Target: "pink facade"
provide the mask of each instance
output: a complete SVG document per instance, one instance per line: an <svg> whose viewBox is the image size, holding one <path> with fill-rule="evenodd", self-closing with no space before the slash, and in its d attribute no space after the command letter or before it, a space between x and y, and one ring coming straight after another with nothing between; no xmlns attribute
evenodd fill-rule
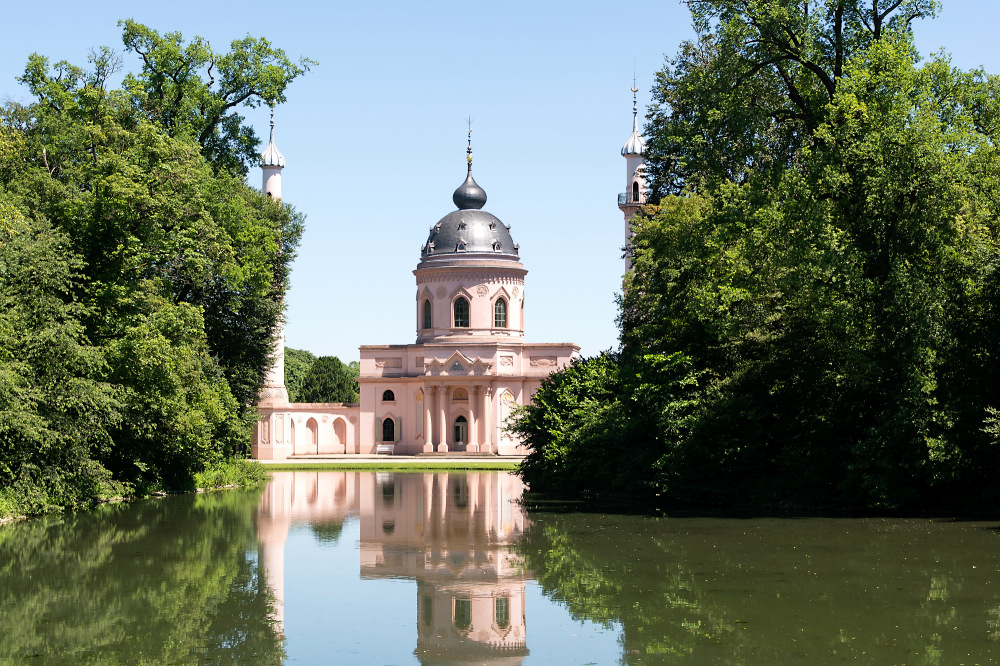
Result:
<svg viewBox="0 0 1000 666"><path fill-rule="evenodd" d="M289 404L278 374L283 372L283 343L276 345L274 366L257 407L261 417L254 434L252 454L261 460L281 460L297 454L370 454L390 447L395 455L461 451L510 455L526 453L524 446L503 427L515 407L529 402L542 379L556 369L564 368L578 355L579 347L571 343L527 343L524 338L525 271L507 226L483 209L487 196L471 176L471 148L467 179L452 196L457 208L432 227L416 271L415 317L416 343L397 345L365 345L360 348L360 404ZM265 186L273 183L275 166L265 174Z"/></svg>

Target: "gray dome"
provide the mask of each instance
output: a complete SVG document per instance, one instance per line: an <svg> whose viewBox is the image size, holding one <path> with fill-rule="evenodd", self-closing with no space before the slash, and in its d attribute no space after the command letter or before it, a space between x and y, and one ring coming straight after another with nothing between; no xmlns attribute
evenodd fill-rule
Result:
<svg viewBox="0 0 1000 666"><path fill-rule="evenodd" d="M426 259L446 255L451 257L472 253L485 253L501 258L518 260L518 246L514 243L508 227L492 214L478 209L467 209L450 212L431 228L427 241L421 251L421 258Z"/></svg>
<svg viewBox="0 0 1000 666"><path fill-rule="evenodd" d="M497 258L518 260L518 246L514 243L508 227L493 215L481 209L486 201L486 192L472 179L471 166L466 181L454 192L453 201L459 209L446 215L430 229L428 238L421 251L422 260L446 255L452 258L466 254L490 254Z"/></svg>

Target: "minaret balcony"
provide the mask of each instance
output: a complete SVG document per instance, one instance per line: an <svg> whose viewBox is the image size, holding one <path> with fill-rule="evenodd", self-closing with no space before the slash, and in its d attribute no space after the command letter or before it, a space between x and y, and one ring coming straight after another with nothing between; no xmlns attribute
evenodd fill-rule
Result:
<svg viewBox="0 0 1000 666"><path fill-rule="evenodd" d="M618 206L629 205L642 205L646 203L646 197L642 194L636 194L632 192L624 192L618 194Z"/></svg>

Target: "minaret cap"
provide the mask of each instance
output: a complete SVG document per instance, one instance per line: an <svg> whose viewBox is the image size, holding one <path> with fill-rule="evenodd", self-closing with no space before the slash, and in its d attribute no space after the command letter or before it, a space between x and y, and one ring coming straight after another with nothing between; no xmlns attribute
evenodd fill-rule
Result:
<svg viewBox="0 0 1000 666"><path fill-rule="evenodd" d="M285 167L285 160L283 156L277 148L274 141L274 119L272 110L270 121L270 138L269 143L261 156L261 167Z"/></svg>
<svg viewBox="0 0 1000 666"><path fill-rule="evenodd" d="M638 89L632 87L633 97L633 130L631 135L624 145L621 151L622 156L637 155L643 154L645 150L645 143L639 131L637 119L637 105L636 94Z"/></svg>

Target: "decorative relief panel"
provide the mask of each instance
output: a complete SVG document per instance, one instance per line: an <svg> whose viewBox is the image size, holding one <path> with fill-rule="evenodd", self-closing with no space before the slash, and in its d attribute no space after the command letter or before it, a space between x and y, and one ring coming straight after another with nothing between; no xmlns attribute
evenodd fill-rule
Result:
<svg viewBox="0 0 1000 666"><path fill-rule="evenodd" d="M519 290L517 286L513 287L512 292L513 298L517 298L519 294Z"/></svg>
<svg viewBox="0 0 1000 666"><path fill-rule="evenodd" d="M476 291L479 297L486 297L489 293L489 289L486 284L481 284L477 286Z"/></svg>
<svg viewBox="0 0 1000 666"><path fill-rule="evenodd" d="M443 286L439 286L435 292L435 293L438 298L442 298L445 296L446 292L445 288Z"/></svg>
<svg viewBox="0 0 1000 666"><path fill-rule="evenodd" d="M558 357L554 356L532 356L530 359L530 365L533 367L556 367L558 362Z"/></svg>
<svg viewBox="0 0 1000 666"><path fill-rule="evenodd" d="M402 368L402 359L399 357L391 357L387 358L375 358L375 364L377 368Z"/></svg>

